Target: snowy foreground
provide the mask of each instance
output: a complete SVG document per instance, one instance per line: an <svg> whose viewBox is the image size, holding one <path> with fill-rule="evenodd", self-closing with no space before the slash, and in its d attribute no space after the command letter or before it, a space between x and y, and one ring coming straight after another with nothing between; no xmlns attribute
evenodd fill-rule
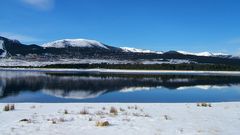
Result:
<svg viewBox="0 0 240 135"><path fill-rule="evenodd" d="M178 104L172 103L142 104L136 103L137 104L114 103L74 103L66 104L68 103L60 104L61 103L49 104L29 103L23 104L21 103L15 104L15 110L11 111L7 111L0 110L0 131L1 135L56 135L80 135L78 134L87 135L135 135L176 135L180 134L189 135L239 135L240 131L239 127L240 123L240 103L237 102L233 103L212 103L210 107L205 107L199 106L195 103L182 103ZM103 127L96 126L96 122L103 122L108 121L110 125ZM110 113L111 106L118 110L114 113ZM0 104L2 109L6 104Z"/></svg>

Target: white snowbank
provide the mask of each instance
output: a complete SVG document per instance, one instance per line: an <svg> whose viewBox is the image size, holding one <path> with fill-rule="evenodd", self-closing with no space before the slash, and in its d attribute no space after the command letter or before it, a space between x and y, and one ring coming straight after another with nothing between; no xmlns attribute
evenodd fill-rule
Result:
<svg viewBox="0 0 240 135"><path fill-rule="evenodd" d="M239 127L240 123L240 105L239 101L234 103L213 103L211 107L198 107L196 103L188 103L174 104L166 103L144 104L106 103L69 103L59 104L61 103L51 104L28 103L24 104L19 103L15 105L16 110L8 112L0 111L0 131L1 135L28 135L26 134L42 135L106 135L164 135L239 135L240 133ZM108 121L111 126L103 127L96 127L96 121ZM109 111L112 106L119 110L117 115L110 114ZM83 109L87 110L90 114L83 115L79 113ZM23 119L29 119L28 123L25 121L19 122ZM1 103L0 108L3 108L5 104ZM64 114L65 109L67 110L68 114ZM52 124L54 120L57 124Z"/></svg>

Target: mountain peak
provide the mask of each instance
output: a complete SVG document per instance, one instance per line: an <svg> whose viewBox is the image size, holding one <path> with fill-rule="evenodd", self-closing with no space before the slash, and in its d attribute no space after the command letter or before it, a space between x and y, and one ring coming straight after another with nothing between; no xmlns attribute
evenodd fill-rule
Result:
<svg viewBox="0 0 240 135"><path fill-rule="evenodd" d="M58 48L73 47L97 47L107 49L109 48L103 44L102 43L95 40L83 39L62 39L64 40L59 40L44 44L42 46L46 48L50 48L50 47L54 48Z"/></svg>

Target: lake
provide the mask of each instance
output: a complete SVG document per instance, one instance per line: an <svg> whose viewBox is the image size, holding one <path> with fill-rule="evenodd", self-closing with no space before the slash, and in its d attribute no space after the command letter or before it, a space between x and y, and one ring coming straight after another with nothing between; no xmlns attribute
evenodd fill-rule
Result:
<svg viewBox="0 0 240 135"><path fill-rule="evenodd" d="M90 74L86 73L82 74L52 73L24 71L0 71L0 103L23 102L59 103L66 102L127 102L132 103L136 102L141 103L158 103L169 102L173 103L194 102L221 102L240 101L240 76L214 76L178 75L138 75Z"/></svg>

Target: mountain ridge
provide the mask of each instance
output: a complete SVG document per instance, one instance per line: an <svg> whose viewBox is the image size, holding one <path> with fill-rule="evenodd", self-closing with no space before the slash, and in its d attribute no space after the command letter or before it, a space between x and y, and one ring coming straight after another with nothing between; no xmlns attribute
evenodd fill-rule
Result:
<svg viewBox="0 0 240 135"><path fill-rule="evenodd" d="M37 45L37 46L45 48L59 48L76 47L97 47L101 48L110 49L106 45L100 42L95 40L84 39L78 38L80 39L63 39L50 42L42 44L43 45ZM165 52L161 51L156 51L144 49L129 47L114 47L120 49L124 52L143 53L150 53L161 54L171 52L169 51ZM194 52L180 51L176 51L174 52L180 53L186 55L205 56L209 57L210 56L233 56L228 54L222 53L203 52L192 53ZM18 43L23 45L20 41L16 40L14 40L3 37L0 36L0 49L4 50L3 49L2 45L4 42L4 40L6 40ZM32 44L30 45L34 45L36 44ZM112 45L111 47L113 47Z"/></svg>
<svg viewBox="0 0 240 135"><path fill-rule="evenodd" d="M59 40L47 43L42 45L42 46L34 44L27 45L22 43L17 40L12 40L4 37L0 37L0 57L3 61L3 59L10 58L14 60L46 62L53 61L51 62L59 61L61 64L61 60L70 61L74 59L78 63L84 62L84 60L104 60L105 62L110 61L117 61L115 63L119 62L123 63L127 63L158 64L170 63L171 64L190 63L207 64L219 64L240 65L240 59L231 55L224 54L220 53L212 53L208 52L200 53L193 53L182 51L169 51L165 52L159 51L154 51L141 49L126 47L116 47L112 46L99 42L95 40L83 39L67 39Z"/></svg>

